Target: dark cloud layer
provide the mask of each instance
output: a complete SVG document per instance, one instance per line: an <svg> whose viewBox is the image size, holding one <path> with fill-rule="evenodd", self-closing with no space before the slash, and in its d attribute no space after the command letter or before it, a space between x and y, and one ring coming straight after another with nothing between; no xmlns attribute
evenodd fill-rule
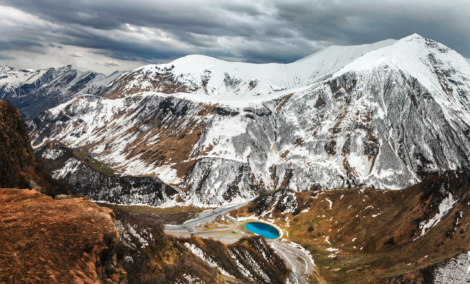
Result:
<svg viewBox="0 0 470 284"><path fill-rule="evenodd" d="M119 60L150 62L160 62L195 53L224 58L236 58L250 62L292 62L332 44L349 45L369 43L392 38L398 39L416 33L443 43L465 56L470 58L470 1L460 0L439 1L403 0L365 1L361 0L311 1L197 1L103 0L99 1L77 0L72 1L52 0L0 0L0 5L21 11L22 21L13 21L10 32L1 30L3 37L0 41L0 51L11 50L22 50L35 53L44 53L47 48L61 48L66 45L89 49L92 53ZM107 67L116 66L115 62L108 63ZM75 58L81 58L76 54L70 54Z"/></svg>

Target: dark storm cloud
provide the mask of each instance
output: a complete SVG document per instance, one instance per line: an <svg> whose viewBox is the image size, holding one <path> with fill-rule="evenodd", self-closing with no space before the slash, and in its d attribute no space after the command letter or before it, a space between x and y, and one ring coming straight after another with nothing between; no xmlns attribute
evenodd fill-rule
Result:
<svg viewBox="0 0 470 284"><path fill-rule="evenodd" d="M241 58L249 62L292 62L332 44L349 45L369 43L392 38L398 39L416 33L443 43L465 56L470 58L470 1L459 0L445 1L423 1L419 0L375 1L352 0L346 1L226 1L161 1L139 0L134 1L112 0L93 1L81 0L68 1L52 0L0 0L0 5L9 6L34 16L45 22L45 27L19 26L21 37L12 33L7 35L8 40L0 41L0 50L19 49L40 53L46 48L55 48L64 45L91 49L93 53L121 60L152 62L163 61L194 53L204 54L212 56Z"/></svg>
<svg viewBox="0 0 470 284"><path fill-rule="evenodd" d="M22 50L34 53L44 54L44 50L43 49L44 45L40 42L36 40L21 39L5 40L0 39L0 50Z"/></svg>
<svg viewBox="0 0 470 284"><path fill-rule="evenodd" d="M15 60L16 58L10 56L2 55L0 53L0 60Z"/></svg>
<svg viewBox="0 0 470 284"><path fill-rule="evenodd" d="M389 38L399 39L414 33L439 41L447 45L466 56L470 56L470 31L468 27L470 14L470 1L464 1L430 1L384 2L375 6L363 1L326 1L324 2L310 2L294 4L287 4L281 3L277 5L278 18L287 21L293 30L298 30L302 37L313 40L321 39L341 44L360 44L379 41Z"/></svg>

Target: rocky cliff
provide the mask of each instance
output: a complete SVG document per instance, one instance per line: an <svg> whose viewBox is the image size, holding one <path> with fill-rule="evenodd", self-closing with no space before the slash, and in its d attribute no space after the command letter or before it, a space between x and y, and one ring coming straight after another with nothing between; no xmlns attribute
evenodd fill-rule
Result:
<svg viewBox="0 0 470 284"><path fill-rule="evenodd" d="M6 102L0 101L0 187L9 187L37 189L51 195L66 193L67 189L61 184L52 178L39 166L35 157L28 134L27 128L24 121L17 108Z"/></svg>

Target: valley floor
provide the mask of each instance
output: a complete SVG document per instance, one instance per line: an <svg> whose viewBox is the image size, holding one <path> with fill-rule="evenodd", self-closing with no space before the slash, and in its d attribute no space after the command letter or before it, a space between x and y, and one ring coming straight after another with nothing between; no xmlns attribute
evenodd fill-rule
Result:
<svg viewBox="0 0 470 284"><path fill-rule="evenodd" d="M181 225L165 225L165 233L171 235L181 237L188 237L193 236L201 238L211 238L227 244L232 244L241 239L239 238L255 235L245 229L245 224L251 221L258 221L258 218L235 218L230 216L230 212L240 208L249 204L248 202L234 206L207 210L201 213L199 217L188 221ZM294 283L310 283L312 273L315 274L315 279L321 283L326 283L321 278L316 268L312 262L311 257L297 247L287 242L288 240L281 237L275 240L266 240L270 247L274 249L278 256L282 258L293 274L290 280Z"/></svg>

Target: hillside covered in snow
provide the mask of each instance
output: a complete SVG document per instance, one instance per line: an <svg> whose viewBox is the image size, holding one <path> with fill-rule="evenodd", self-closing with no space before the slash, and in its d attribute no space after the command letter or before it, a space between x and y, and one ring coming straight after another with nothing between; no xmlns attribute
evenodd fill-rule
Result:
<svg viewBox="0 0 470 284"><path fill-rule="evenodd" d="M96 93L80 96L39 114L30 126L33 145L37 150L56 140L71 149L86 149L95 161L112 168L114 176L152 177L172 186L179 194L160 199L139 199L139 203L159 205L187 204L199 206L233 204L254 198L261 192L281 188L297 191L364 186L387 189L401 189L420 182L423 175L432 172L468 168L470 151L470 65L465 58L446 46L415 34L397 41L389 40L369 45L346 47L333 46L291 64L255 64L228 62L204 56L188 56L163 65L148 65L123 74ZM95 189L103 201L116 194L142 195L138 188L123 193L119 184ZM63 175L79 175L76 159L54 169Z"/></svg>

